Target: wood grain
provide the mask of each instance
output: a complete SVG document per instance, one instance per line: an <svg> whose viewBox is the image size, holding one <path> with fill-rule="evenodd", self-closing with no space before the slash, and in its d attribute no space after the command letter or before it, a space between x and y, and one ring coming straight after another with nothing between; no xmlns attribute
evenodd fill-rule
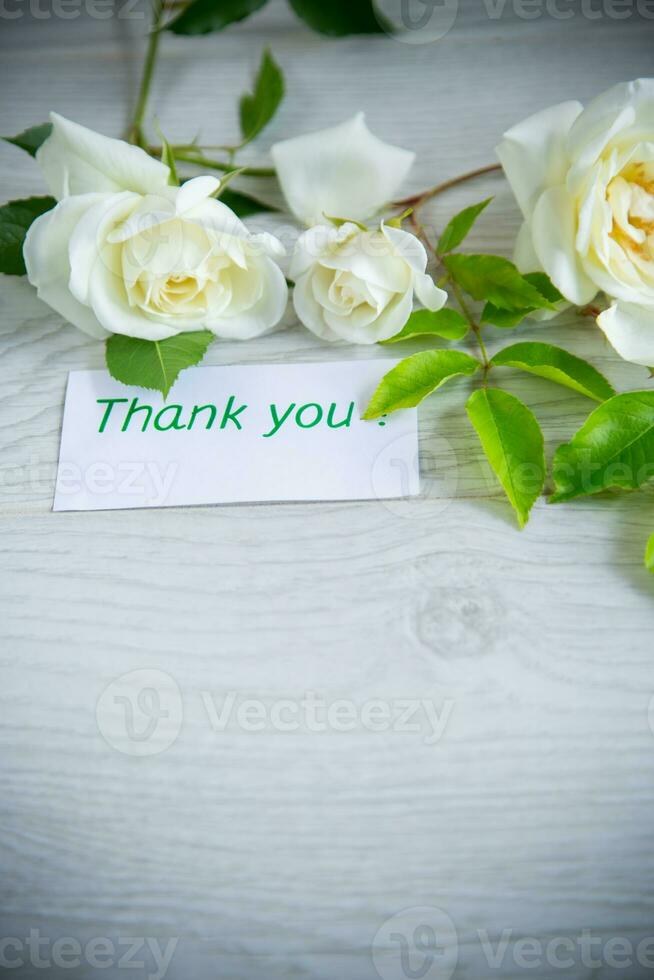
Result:
<svg viewBox="0 0 654 980"><path fill-rule="evenodd" d="M103 350L39 303L22 280L4 278L0 296L0 536L3 683L0 689L2 907L0 937L24 937L31 927L48 937L144 936L180 940L166 976L174 980L372 979L372 939L384 921L406 907L436 905L452 917L460 940L456 979L649 976L647 967L522 967L510 952L499 969L488 965L478 931L546 940L591 929L602 938L652 936L654 736L647 722L653 687L654 580L642 570L642 552L654 524L653 492L551 507L542 499L522 534L483 463L462 409L468 382L453 384L419 410L424 491L420 499L388 503L270 505L57 515L50 513L66 371L102 366ZM406 193L491 160L502 130L528 113L564 98L586 99L616 81L651 73L652 23L642 19L489 19L478 4L462 3L454 29L437 44L408 45L386 38L332 41L310 34L276 1L258 17L223 36L165 39L152 107L169 137L229 141L236 132L235 105L266 42L287 73L288 100L249 158L264 161L271 141L336 122L362 107L374 132L419 153ZM140 23L24 19L9 22L0 36L3 80L2 133L43 120L51 108L112 135L123 130L142 52ZM269 705L313 692L327 702L410 699L451 706L443 737L430 745L424 715L419 732L326 731L212 730L205 699L221 704L230 691ZM184 717L178 737L166 751L140 759L113 749L99 732L95 705L110 681L137 668L165 672L180 688ZM455 209L493 192L497 199L475 230L472 247L510 252L520 216L502 179L487 178L435 201L426 217L439 227ZM522 337L544 337L588 358L621 390L650 384L643 370L618 361L589 321L569 316L550 326L529 325ZM311 361L343 357L294 325L255 342L214 345L207 363ZM579 395L507 371L506 386L528 402L543 422L549 452L578 427L590 407ZM36 165L2 144L0 168L4 199L43 191ZM74 970L51 966L53 976L144 977L146 968L96 970L87 963ZM44 970L25 964L18 975L40 977ZM491 330L494 350L505 338ZM353 357L381 356L358 348Z"/></svg>

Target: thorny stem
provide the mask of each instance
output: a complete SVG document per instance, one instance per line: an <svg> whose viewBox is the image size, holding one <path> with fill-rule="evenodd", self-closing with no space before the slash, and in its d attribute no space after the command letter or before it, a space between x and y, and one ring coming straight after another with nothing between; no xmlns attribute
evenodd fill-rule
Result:
<svg viewBox="0 0 654 980"><path fill-rule="evenodd" d="M394 202L393 203L393 208L419 207L429 200L443 192L467 181L483 175L499 171L502 169L501 164L498 163L485 166L465 173L438 184L433 187L426 190Z"/></svg>
<svg viewBox="0 0 654 980"><path fill-rule="evenodd" d="M164 0L152 0L152 22L137 102L133 118L128 134L128 138L130 142L145 148L145 141L143 131L143 125L147 103L157 56L164 11Z"/></svg>
<svg viewBox="0 0 654 980"><path fill-rule="evenodd" d="M483 367L484 371L483 376L483 383L485 384L487 374L492 367L482 336L481 326L475 320L459 286L454 279L450 279L453 292L463 314L468 321L477 341L482 358Z"/></svg>
<svg viewBox="0 0 654 980"><path fill-rule="evenodd" d="M447 280L451 284L454 295L461 310L476 338L482 358L483 368L483 378L484 384L488 372L492 367L483 339L480 325L476 322L459 286L448 273ZM435 255L438 264L442 266L442 259L431 242L422 224L413 210L409 217L410 222L417 236L422 239L429 251Z"/></svg>
<svg viewBox="0 0 654 980"><path fill-rule="evenodd" d="M441 264L441 258L437 255L436 250L429 238L422 223L420 222L414 208L409 215L409 220L417 237L421 238L429 251L435 255L439 264Z"/></svg>
<svg viewBox="0 0 654 980"><path fill-rule="evenodd" d="M239 176L262 177L273 177L276 171L272 168L260 167L239 167L233 163L209 159L197 151L192 143L183 145L170 145L176 160L216 170L225 173L230 173L239 169ZM160 159L163 148L154 145L144 147L150 155Z"/></svg>
<svg viewBox="0 0 654 980"><path fill-rule="evenodd" d="M423 204L441 193L467 181L490 173L499 172L502 168L500 163L487 165L452 178L422 192L394 202L393 207L398 209L413 208L409 219L416 235L423 240L429 251L435 255L439 266L443 260L430 241L420 220L417 215L417 211ZM451 283L453 293L477 340L484 368L483 383L485 384L487 375L492 367L482 336L481 326L476 322L458 285L448 273L447 281ZM578 310L579 315L596 319L603 309L591 303Z"/></svg>
<svg viewBox="0 0 654 980"><path fill-rule="evenodd" d="M582 316L591 317L595 319L601 314L602 308L592 304L590 304L584 307L583 307L578 310L579 315Z"/></svg>
<svg viewBox="0 0 654 980"><path fill-rule="evenodd" d="M161 147L147 146L143 130L145 116L158 50L166 10L175 5L173 0L152 0L152 22L135 111L128 133L128 140L146 150L151 155L161 159ZM229 154L229 161L220 161L207 158L192 144L171 147L177 160L226 173L239 169L233 163L236 147L219 147ZM245 167L240 169L243 176L260 177L270 177L275 175L275 169L267 167Z"/></svg>
<svg viewBox="0 0 654 980"><path fill-rule="evenodd" d="M242 176L261 177L271 177L275 175L275 171L273 168L261 167L247 167L239 168L231 162L218 161L205 157L203 154L173 146L172 148L176 159L185 162L227 173L228 173L240 168ZM158 148L150 146L149 151L153 154L160 152Z"/></svg>

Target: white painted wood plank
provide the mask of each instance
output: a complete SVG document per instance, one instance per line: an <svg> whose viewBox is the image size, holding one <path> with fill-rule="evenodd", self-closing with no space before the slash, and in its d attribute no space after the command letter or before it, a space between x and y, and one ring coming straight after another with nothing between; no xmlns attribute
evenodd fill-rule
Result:
<svg viewBox="0 0 654 980"><path fill-rule="evenodd" d="M50 514L66 370L102 366L102 350L39 304L23 281L1 283L0 491L3 685L0 690L0 734L3 744L2 935L121 936L180 937L169 978L374 978L370 943L383 920L409 905L441 906L453 919L461 941L457 978L592 975L580 962L564 974L547 966L527 971L508 957L500 971L489 969L477 931L549 938L593 929L598 936L637 939L652 932L651 818L654 741L646 716L654 681L651 659L654 583L641 569L643 544L654 523L652 492L549 508L542 500L525 532L516 532L508 507L481 464L474 436L462 414L465 381L432 399L420 411L425 494L418 500L389 503L232 507L84 515ZM166 132L184 139L202 125L208 139L229 139L235 132L234 106L264 43L269 42L287 74L289 97L253 159L281 136L335 122L363 107L375 132L419 152L408 190L488 161L503 129L527 113L564 98L587 98L615 81L650 72L652 28L644 22L488 20L477 4L463 5L455 29L439 45L409 46L383 38L330 42L307 33L278 3L249 24L220 38L167 39L153 104ZM141 46L115 25L79 20L72 26L15 23L0 38L5 68L2 132L14 132L55 109L111 134L121 132ZM270 703L313 691L327 701L411 698L452 706L442 739L430 746L425 715L419 732L247 732L232 722L223 733L212 730L202 692L221 703L230 691ZM117 752L100 737L95 703L113 677L140 668L164 671L183 692L183 722L177 741L162 754L140 760ZM482 218L470 244L508 253L520 219L500 179L489 179L438 200L429 216L439 224L459 206L496 191L496 206ZM294 325L269 338L212 347L208 363L335 359L344 349L321 344ZM642 370L618 362L589 323L569 318L551 327L530 326L524 337L547 337L592 360L622 390L650 383ZM549 450L572 433L589 409L583 398L507 372L507 387L524 397L543 421ZM2 145L0 168L5 199L41 191L37 167ZM595 979L618 975L605 964ZM133 975L111 967L104 977ZM650 974L636 965L629 980Z"/></svg>

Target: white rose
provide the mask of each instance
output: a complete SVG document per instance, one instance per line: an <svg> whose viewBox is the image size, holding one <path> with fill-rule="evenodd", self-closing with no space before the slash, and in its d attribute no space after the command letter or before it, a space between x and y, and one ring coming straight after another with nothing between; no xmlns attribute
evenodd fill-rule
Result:
<svg viewBox="0 0 654 980"><path fill-rule="evenodd" d="M568 301L580 305L588 304L602 290L614 301L597 321L616 351L628 361L654 366L654 79L644 79L615 86L584 108L577 102L567 102L534 115L507 132L497 151L525 219L518 237L515 260L521 271L544 270Z"/></svg>
<svg viewBox="0 0 654 980"><path fill-rule="evenodd" d="M425 272L427 257L425 250L416 237L399 229L382 225L378 229L365 231L349 221L339 228L322 225L311 228L300 237L292 260L290 273L295 282L293 301L298 317L305 326L322 339L347 341L360 344L370 344L388 339L402 329L412 311L414 294L425 307L435 311L444 306L448 294L436 286Z"/></svg>
<svg viewBox="0 0 654 980"><path fill-rule="evenodd" d="M36 155L52 194L60 200L56 207L34 221L25 240L24 255L29 279L42 299L73 324L98 339L114 332L148 340L161 340L185 331L207 329L222 337L247 339L267 332L281 319L288 298L285 278L272 257L284 253L281 244L270 235L251 235L234 213L213 196L221 183L212 176L196 177L180 187L169 186L170 169L149 157L143 150L102 136L53 114L53 131Z"/></svg>
<svg viewBox="0 0 654 980"><path fill-rule="evenodd" d="M276 144L271 150L279 181L290 209L299 220L313 226L298 239L289 271L295 282L293 301L299 320L320 338L366 344L386 340L402 329L412 311L414 294L429 310L440 310L448 297L426 274L427 254L416 237L397 228L382 225L373 230L363 229L356 223L365 221L388 204L412 165L415 154L381 141L368 130L362 112L343 124ZM338 228L329 222L329 218L348 219Z"/></svg>

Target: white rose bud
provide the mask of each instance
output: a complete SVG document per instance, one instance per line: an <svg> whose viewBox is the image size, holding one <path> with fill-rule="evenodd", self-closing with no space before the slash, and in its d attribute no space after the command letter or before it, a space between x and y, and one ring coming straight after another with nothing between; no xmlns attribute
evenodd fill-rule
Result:
<svg viewBox="0 0 654 980"><path fill-rule="evenodd" d="M296 312L301 322L316 335L327 340L342 340L360 344L371 344L388 339L402 329L412 311L414 294L425 307L434 311L444 306L448 294L436 286L426 273L427 255L420 241L408 232L383 225L373 230L363 230L354 223L348 222L337 228L319 224L307 231L299 238L291 263L291 276L295 281L293 300Z"/></svg>
<svg viewBox="0 0 654 980"><path fill-rule="evenodd" d="M412 311L414 294L427 309L440 310L448 297L426 274L427 254L416 236L383 224L372 230L358 225L388 205L413 164L414 153L383 142L368 130L362 112L342 124L281 142L271 148L280 184L293 215L311 227L298 239L289 271L295 282L293 301L299 320L310 330L323 339L369 344L390 338L403 327ZM337 229L330 220L330 215L343 221Z"/></svg>
<svg viewBox="0 0 654 980"><path fill-rule="evenodd" d="M168 186L169 168L150 158L144 151L118 140L109 139L52 114L53 131L36 155L52 192L60 203L33 223L25 240L24 255L29 279L42 299L73 324L98 339L116 333L148 340L162 340L185 331L206 329L221 337L248 339L269 331L282 317L287 299L287 283L273 257L284 253L281 244L271 235L252 235L229 208L212 197L221 183L213 176L196 177L180 187Z"/></svg>
<svg viewBox="0 0 654 980"><path fill-rule="evenodd" d="M628 361L654 366L654 78L616 85L584 108L577 102L567 102L534 115L507 132L497 151L525 219L517 240L515 261L522 272L544 270L569 302L580 305L588 304L602 290L615 302L597 320L615 350Z"/></svg>

